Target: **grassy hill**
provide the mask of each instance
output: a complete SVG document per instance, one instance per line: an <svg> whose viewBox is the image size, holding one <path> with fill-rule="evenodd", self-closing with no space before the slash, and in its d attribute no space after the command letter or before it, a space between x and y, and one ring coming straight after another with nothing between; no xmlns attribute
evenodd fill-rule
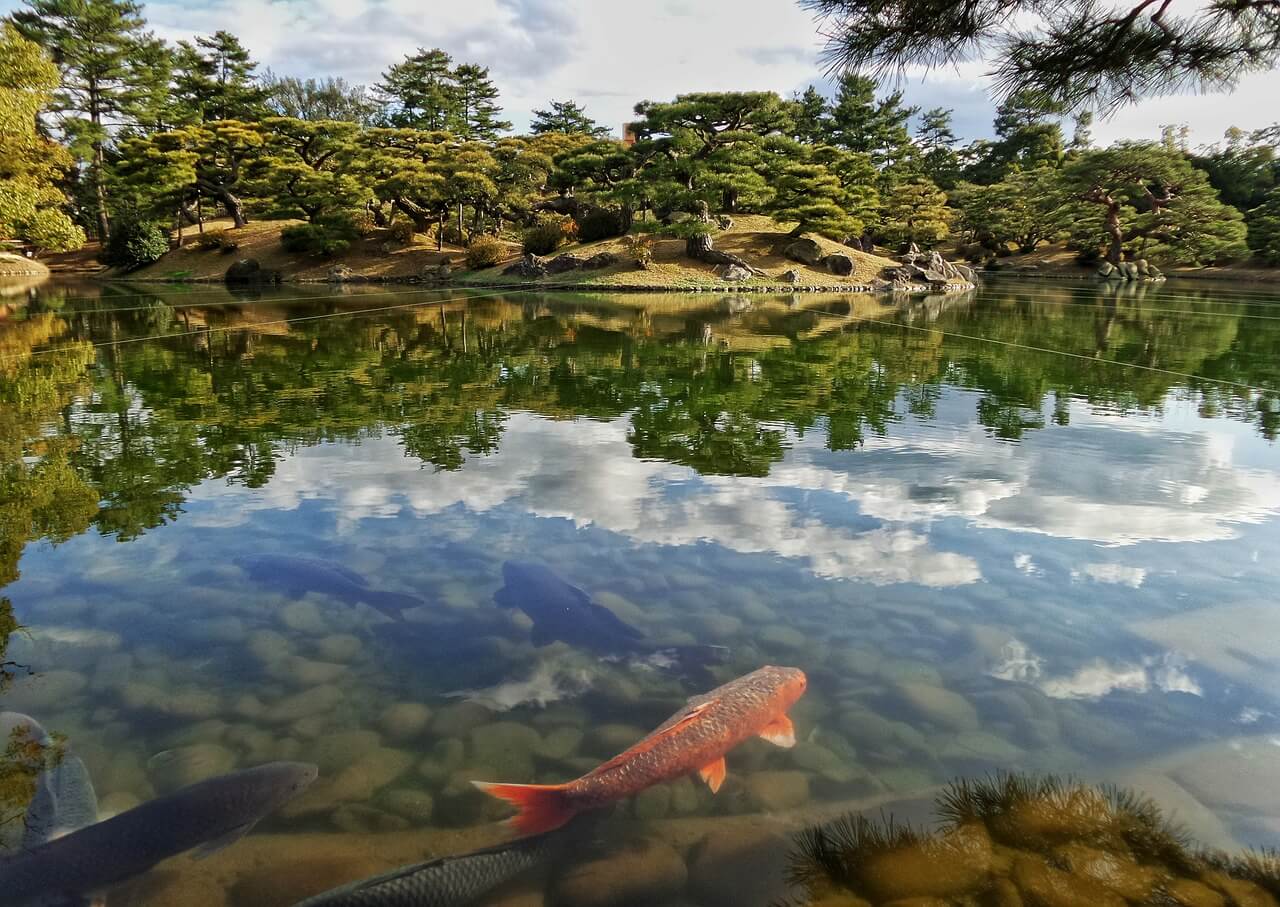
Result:
<svg viewBox="0 0 1280 907"><path fill-rule="evenodd" d="M184 245L153 264L128 274L131 280L221 280L228 267L237 259L254 258L266 269L279 271L285 281L325 281L336 266L346 267L356 279L405 281L427 275L447 257L454 268L453 282L459 285L512 286L528 282L519 277L502 275L503 268L521 258L519 245L510 242L507 258L496 267L477 271L465 271L465 249L447 245L440 252L433 241L420 234L409 244L391 241L383 232L355 241L344 254L328 260L284 251L279 232L296 221L260 221L232 231L229 223L215 222L206 225L206 231L222 229L238 246L232 251L200 248L193 233L187 232ZM736 216L732 228L715 235L715 247L739 256L767 274L753 283L780 284L783 272L793 269L800 273L800 286L863 287L896 262L814 236L825 254L840 252L854 260L854 272L845 278L788 260L777 252L788 240L788 227L763 216ZM608 289L612 288L693 289L725 285L715 266L686 257L683 240L655 238L653 262L647 270L639 270L623 253L620 238L563 247L554 254L570 253L585 258L605 251L619 253L620 263L601 270L565 272L535 281L546 286Z"/></svg>

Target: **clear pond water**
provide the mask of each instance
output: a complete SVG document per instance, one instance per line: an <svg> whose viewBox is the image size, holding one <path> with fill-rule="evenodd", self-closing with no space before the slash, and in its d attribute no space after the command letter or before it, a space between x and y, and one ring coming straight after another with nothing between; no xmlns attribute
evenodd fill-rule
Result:
<svg viewBox="0 0 1280 907"><path fill-rule="evenodd" d="M787 829L852 808L917 816L942 783L1001 771L1069 775L1142 790L1210 847L1280 845L1280 530L1280 297L1263 289L1172 282L1147 289L994 281L972 295L895 304L872 296L619 296L292 287L240 297L210 286L49 284L0 299L0 597L12 624L0 710L24 711L66 738L90 770L105 814L214 774L283 758L317 762L321 781L244 841L205 862L174 859L118 895L119 904L285 905L324 887L404 863L499 840L505 811L467 781L567 781L629 745L696 693L767 663L804 668L810 689L794 712L799 744L790 751L751 741L728 756L728 781L716 797L688 779L619 806L598 843L650 903L728 903L739 880L705 855L707 836L770 833L780 854ZM525 613L494 602L507 560L539 561L656 644L726 646L726 663L687 670L647 653L613 655L539 638ZM412 597L401 621L372 605L382 592ZM551 879L548 903L594 903ZM543 903L541 882L527 886L499 903Z"/></svg>

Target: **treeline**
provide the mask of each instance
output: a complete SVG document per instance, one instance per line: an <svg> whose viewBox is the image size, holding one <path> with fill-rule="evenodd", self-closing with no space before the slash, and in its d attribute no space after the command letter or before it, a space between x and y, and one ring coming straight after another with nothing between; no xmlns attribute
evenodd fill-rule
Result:
<svg viewBox="0 0 1280 907"><path fill-rule="evenodd" d="M420 50L387 68L378 84L369 89L334 78L302 80L263 73L236 37L226 31L169 46L148 33L139 6L127 0L29 0L0 34L0 188L19 203L0 203L0 238L19 239L39 249L69 249L93 234L114 262L131 266L155 259L169 247L169 233L225 213L239 227L253 217L303 219L285 235L296 248L330 256L367 230L434 234L437 243L467 244L484 235L549 237L606 238L658 222L686 235L710 229L709 213L765 213L794 227L858 245L929 246L957 239L965 256L979 262L1063 240L1083 258L1140 258L1194 264L1224 261L1254 253L1280 264L1280 128L1229 135L1225 143L1193 154L1174 129L1161 142L1092 147L1089 115L1077 115L1070 138L1063 133L1066 111L1026 92L1013 94L996 112L993 139L960 144L946 109L918 110L861 75L844 75L830 101L812 87L790 100L768 92L687 94L672 101L639 103L624 141L615 140L574 101L557 101L534 113L531 135L512 136L487 68L453 61L442 49Z"/></svg>

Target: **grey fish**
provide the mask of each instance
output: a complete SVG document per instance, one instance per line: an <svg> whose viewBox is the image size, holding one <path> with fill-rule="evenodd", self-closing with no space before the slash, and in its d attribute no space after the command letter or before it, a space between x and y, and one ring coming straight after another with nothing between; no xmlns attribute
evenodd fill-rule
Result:
<svg viewBox="0 0 1280 907"><path fill-rule="evenodd" d="M34 718L15 712L2 712L0 716L0 743L7 744L14 742L15 732L41 748L41 760L45 763L36 778L34 794L25 811L20 848L28 850L97 821L97 797L89 774L81 759L72 752L68 744L57 742Z"/></svg>
<svg viewBox="0 0 1280 907"><path fill-rule="evenodd" d="M623 621L607 608L595 602L582 590L568 583L543 564L529 562L509 561L503 564L504 586L495 593L494 599L500 607L520 609L533 621L531 640L535 646L541 647L558 640L575 647L605 655L644 655L660 662L665 660L682 667L697 667L723 662L729 651L723 647L706 645L672 646L648 640L643 632Z"/></svg>
<svg viewBox="0 0 1280 907"><path fill-rule="evenodd" d="M32 907L50 904L75 903L109 887L142 874L162 860L198 847L197 856L206 856L246 835L258 821L297 795L315 780L318 770L311 764L277 762L209 779L164 796L0 862L0 887L6 907Z"/></svg>
<svg viewBox="0 0 1280 907"><path fill-rule="evenodd" d="M465 854L445 857L396 869L383 874L336 888L301 901L294 907L464 907L505 882L556 855L567 842L567 829L521 839Z"/></svg>
<svg viewBox="0 0 1280 907"><path fill-rule="evenodd" d="M307 592L316 592L334 597L349 604L365 603L394 620L403 620L403 611L424 605L423 599L411 595L371 588L364 577L340 565L320 560L279 555L250 555L235 558L233 562L244 570L254 580L264 585L278 589L293 597L300 597Z"/></svg>

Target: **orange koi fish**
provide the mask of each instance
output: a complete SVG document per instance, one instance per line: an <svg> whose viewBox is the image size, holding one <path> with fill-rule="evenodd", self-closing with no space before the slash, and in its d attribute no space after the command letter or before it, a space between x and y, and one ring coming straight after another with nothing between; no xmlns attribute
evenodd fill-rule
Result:
<svg viewBox="0 0 1280 907"><path fill-rule="evenodd" d="M637 794L654 785L697 772L714 793L719 789L726 775L725 754L750 737L757 735L780 747L794 746L794 727L785 712L805 693L807 678L801 669L767 666L691 699L688 704L638 743L578 779L559 785L533 785L472 782L482 791L513 804L519 811L510 823L518 833L529 835L545 832L565 824L579 812L598 808Z"/></svg>

